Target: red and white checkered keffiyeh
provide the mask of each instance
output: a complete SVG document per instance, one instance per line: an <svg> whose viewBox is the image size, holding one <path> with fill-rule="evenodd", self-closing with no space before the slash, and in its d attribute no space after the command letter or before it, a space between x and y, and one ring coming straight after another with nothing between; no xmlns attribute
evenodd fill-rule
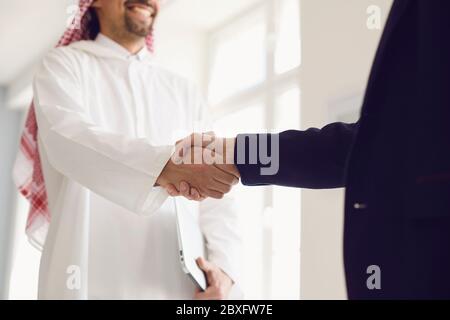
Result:
<svg viewBox="0 0 450 320"><path fill-rule="evenodd" d="M43 247L48 228L51 218L51 214L49 210L46 189L40 159L37 140L38 129L33 102L29 109L20 143L20 147L14 168L13 178L16 185L21 194L26 197L30 204L30 208L26 225L26 232L31 242L39 248ZM79 0L79 9L71 24L58 43L57 47L69 45L74 42L90 39L90 34L88 28L88 23L91 18L89 8L94 0ZM149 50L153 52L153 36L149 35L146 39L146 43Z"/></svg>

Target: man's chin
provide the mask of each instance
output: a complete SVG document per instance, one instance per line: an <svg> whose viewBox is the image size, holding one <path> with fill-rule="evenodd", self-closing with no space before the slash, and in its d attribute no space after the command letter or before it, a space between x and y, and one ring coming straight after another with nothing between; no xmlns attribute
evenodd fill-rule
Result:
<svg viewBox="0 0 450 320"><path fill-rule="evenodd" d="M153 19L149 22L136 21L133 19L126 18L126 23L127 31L132 34L137 35L135 36L145 37L151 34L153 29Z"/></svg>

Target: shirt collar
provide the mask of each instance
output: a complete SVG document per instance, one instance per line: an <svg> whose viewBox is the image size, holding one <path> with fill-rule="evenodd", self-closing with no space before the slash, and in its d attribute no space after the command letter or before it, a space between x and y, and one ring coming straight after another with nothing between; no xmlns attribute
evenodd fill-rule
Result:
<svg viewBox="0 0 450 320"><path fill-rule="evenodd" d="M150 53L146 46L145 46L135 54L130 53L129 51L118 43L106 36L100 33L99 33L95 40L95 42L111 50L112 50L124 58L128 60L135 59L142 61L143 60L150 57Z"/></svg>

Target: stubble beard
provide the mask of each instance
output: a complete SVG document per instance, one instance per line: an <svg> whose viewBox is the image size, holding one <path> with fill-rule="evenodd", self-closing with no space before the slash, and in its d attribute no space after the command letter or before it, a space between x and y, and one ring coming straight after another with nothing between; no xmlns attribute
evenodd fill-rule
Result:
<svg viewBox="0 0 450 320"><path fill-rule="evenodd" d="M127 16L125 16L125 27L127 32L132 35L136 37L146 37L151 34L153 30L154 18L153 19L149 26L144 26L140 25L134 21L133 20L133 19Z"/></svg>

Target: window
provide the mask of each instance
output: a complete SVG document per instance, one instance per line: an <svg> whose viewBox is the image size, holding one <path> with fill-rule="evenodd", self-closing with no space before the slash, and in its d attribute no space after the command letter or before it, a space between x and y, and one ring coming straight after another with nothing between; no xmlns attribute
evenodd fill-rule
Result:
<svg viewBox="0 0 450 320"><path fill-rule="evenodd" d="M209 100L213 103L219 102L234 93L248 88L261 83L265 77L265 72L264 39L265 33L264 24L258 23L247 28L237 35L218 44L217 53L214 58L213 68L211 76ZM239 73L239 77L235 76Z"/></svg>
<svg viewBox="0 0 450 320"><path fill-rule="evenodd" d="M209 35L208 95L217 134L227 136L243 133L278 131L300 128L300 97L299 76L301 67L300 16L300 0L265 0ZM247 299L300 299L300 208L301 202L299 190L276 187L247 188L240 186L232 192L236 199L242 226L244 241L243 269L244 273L244 292Z"/></svg>
<svg viewBox="0 0 450 320"><path fill-rule="evenodd" d="M279 29L275 55L275 70L277 74L281 74L294 68L299 66L301 62L301 47L299 39L300 39L300 31L299 8L299 1L295 0L285 0L280 2L282 2L280 18Z"/></svg>

